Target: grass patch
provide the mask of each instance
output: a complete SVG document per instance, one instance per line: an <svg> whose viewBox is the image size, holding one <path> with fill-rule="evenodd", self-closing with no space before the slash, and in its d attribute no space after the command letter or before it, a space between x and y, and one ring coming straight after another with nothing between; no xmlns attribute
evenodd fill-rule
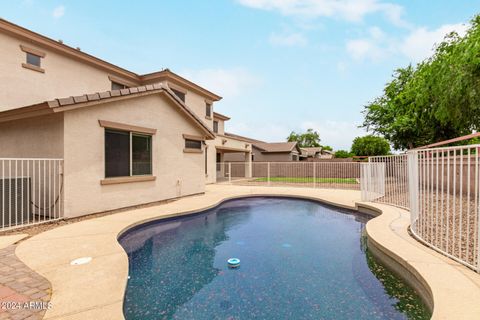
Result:
<svg viewBox="0 0 480 320"><path fill-rule="evenodd" d="M352 184L359 184L355 178L324 178L302 177L271 177L270 180L272 182L277 182L300 183L313 183L315 180L315 183L329 183ZM267 182L268 180L266 176L261 178L256 178L255 181L258 182Z"/></svg>

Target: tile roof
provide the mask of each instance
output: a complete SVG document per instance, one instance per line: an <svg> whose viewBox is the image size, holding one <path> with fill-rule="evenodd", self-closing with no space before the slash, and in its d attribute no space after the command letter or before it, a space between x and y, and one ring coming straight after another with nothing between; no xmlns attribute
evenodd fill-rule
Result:
<svg viewBox="0 0 480 320"><path fill-rule="evenodd" d="M250 138L235 134L231 133L225 132L225 136L230 137L241 140L252 143L266 143L263 141Z"/></svg>
<svg viewBox="0 0 480 320"><path fill-rule="evenodd" d="M280 152L291 152L297 146L297 142L287 142L267 143L264 142L260 143L253 143L254 146L268 153L271 152L271 153Z"/></svg>
<svg viewBox="0 0 480 320"><path fill-rule="evenodd" d="M225 132L225 136L234 138L248 142L252 143L255 148L259 149L263 152L270 153L268 152L275 153L290 152L297 147L297 142L277 142L271 143L242 136L230 133Z"/></svg>
<svg viewBox="0 0 480 320"><path fill-rule="evenodd" d="M39 115L38 111L42 111L42 114L48 114L54 112L61 112L71 109L101 104L124 97L129 97L133 98L146 95L164 92L175 103L203 129L210 138L214 138L215 135L206 125L180 98L166 85L158 83L156 84L101 92L80 95L56 99L16 109L0 112L0 123L4 119L8 119L12 117L12 113L16 113L26 117Z"/></svg>
<svg viewBox="0 0 480 320"><path fill-rule="evenodd" d="M73 96L65 98L60 98L45 102L52 108L62 107L72 105L88 102L98 102L101 100L141 93L152 91L167 91L168 87L160 83L156 84L123 89L100 92L90 94L86 94L78 96ZM175 97L177 96L172 93Z"/></svg>

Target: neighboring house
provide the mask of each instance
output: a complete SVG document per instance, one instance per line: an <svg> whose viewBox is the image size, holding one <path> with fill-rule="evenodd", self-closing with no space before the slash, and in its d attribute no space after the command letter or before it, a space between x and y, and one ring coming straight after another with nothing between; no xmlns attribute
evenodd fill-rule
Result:
<svg viewBox="0 0 480 320"><path fill-rule="evenodd" d="M66 45L0 19L0 71L2 79L0 83L0 158L60 158L65 162L59 173L63 176L62 191L64 202L64 216L71 217L168 199L205 192L205 183L216 182L216 159L229 151L243 154L245 161L251 162L251 143L223 135L223 122L229 118L214 112L214 105L221 97L167 69L149 74L139 75Z"/></svg>
<svg viewBox="0 0 480 320"><path fill-rule="evenodd" d="M243 139L244 141L252 144L252 161L257 162L284 162L299 161L301 151L296 142L281 142L271 143L253 139L233 134L226 133L226 137L233 137L237 139ZM246 161L241 157L243 156L234 153L226 155L224 159L225 162L231 162Z"/></svg>
<svg viewBox="0 0 480 320"><path fill-rule="evenodd" d="M334 153L328 150L325 150L321 147L302 147L301 150L301 156L302 160L305 160L309 158L318 159L331 159L334 157Z"/></svg>

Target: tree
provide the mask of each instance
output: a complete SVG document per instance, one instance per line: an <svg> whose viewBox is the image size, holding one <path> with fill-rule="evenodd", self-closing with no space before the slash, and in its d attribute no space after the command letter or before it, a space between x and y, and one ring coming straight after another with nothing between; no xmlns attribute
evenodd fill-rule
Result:
<svg viewBox="0 0 480 320"><path fill-rule="evenodd" d="M390 152L390 146L387 140L381 137L370 135L362 137L356 137L353 141L352 147L351 148L351 152L357 156L371 156L388 155Z"/></svg>
<svg viewBox="0 0 480 320"><path fill-rule="evenodd" d="M287 139L288 142L297 142L300 148L301 147L320 147L320 141L321 141L320 137L318 133L312 129L308 129L305 133L297 133L292 131L288 138Z"/></svg>
<svg viewBox="0 0 480 320"><path fill-rule="evenodd" d="M380 134L393 144L394 149L403 149L416 147L468 134L475 130L480 130L480 64L480 16L476 16L471 22L471 26L466 35L462 37L455 33L451 33L436 47L434 55L414 67L410 66L398 69L394 72L392 81L386 85L381 96L375 99L364 108L364 121L362 126L375 133Z"/></svg>
<svg viewBox="0 0 480 320"><path fill-rule="evenodd" d="M321 146L322 148L322 150L333 151L333 148L331 146L325 145L326 146Z"/></svg>
<svg viewBox="0 0 480 320"><path fill-rule="evenodd" d="M337 150L335 153L335 158L350 158L354 155L348 151L344 150Z"/></svg>

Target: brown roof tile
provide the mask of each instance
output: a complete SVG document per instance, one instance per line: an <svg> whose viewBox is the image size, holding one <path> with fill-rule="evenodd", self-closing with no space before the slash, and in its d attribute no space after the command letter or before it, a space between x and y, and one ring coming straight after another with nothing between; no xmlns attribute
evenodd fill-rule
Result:
<svg viewBox="0 0 480 320"><path fill-rule="evenodd" d="M95 94L87 94L87 98L89 101L93 101L98 100L100 99L100 95L97 93L93 93Z"/></svg>
<svg viewBox="0 0 480 320"><path fill-rule="evenodd" d="M74 104L75 102L73 98L74 97L67 97L69 98L65 98L57 99L59 104L60 105L62 106Z"/></svg>
<svg viewBox="0 0 480 320"><path fill-rule="evenodd" d="M50 108L58 108L71 105L85 103L91 101L98 101L105 100L116 97L133 95L147 91L154 91L152 94L156 92L164 92L172 99L177 102L180 107L189 115L196 120L197 124L203 128L211 138L215 136L214 134L194 112L175 94L166 86L162 84L155 85L157 86L150 85L125 89L108 91L99 93L87 94L72 97L57 99L40 103L46 105ZM23 107L26 108L32 108L37 105ZM3 113L4 112L0 112L0 118Z"/></svg>
<svg viewBox="0 0 480 320"><path fill-rule="evenodd" d="M100 99L104 99L112 97L111 96L111 92L109 91L105 91L107 92L100 92L99 95Z"/></svg>
<svg viewBox="0 0 480 320"><path fill-rule="evenodd" d="M73 98L75 103L78 103L87 102L88 100L86 95L81 95L83 96L74 96Z"/></svg>

